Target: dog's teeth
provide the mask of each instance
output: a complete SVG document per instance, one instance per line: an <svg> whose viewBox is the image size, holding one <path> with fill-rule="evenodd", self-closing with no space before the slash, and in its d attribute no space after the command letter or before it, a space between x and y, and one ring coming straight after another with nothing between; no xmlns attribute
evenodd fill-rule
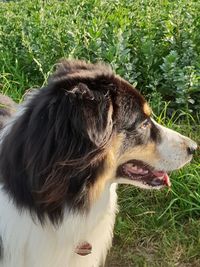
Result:
<svg viewBox="0 0 200 267"><path fill-rule="evenodd" d="M133 166L132 163L128 163L125 165L129 168L133 168L131 167Z"/></svg>
<svg viewBox="0 0 200 267"><path fill-rule="evenodd" d="M148 172L148 170L145 170L141 168L140 168L137 170L139 174L147 174Z"/></svg>
<svg viewBox="0 0 200 267"><path fill-rule="evenodd" d="M137 166L133 166L130 168L134 171L137 171L138 170Z"/></svg>

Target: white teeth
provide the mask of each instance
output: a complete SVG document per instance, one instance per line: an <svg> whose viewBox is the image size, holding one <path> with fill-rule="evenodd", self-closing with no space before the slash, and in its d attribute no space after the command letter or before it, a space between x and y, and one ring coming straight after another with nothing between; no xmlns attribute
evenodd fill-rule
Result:
<svg viewBox="0 0 200 267"><path fill-rule="evenodd" d="M164 179L164 175L163 175L159 177L156 177L161 180L163 180Z"/></svg>
<svg viewBox="0 0 200 267"><path fill-rule="evenodd" d="M135 171L137 171L137 169L138 171L137 166L132 166L131 169Z"/></svg>
<svg viewBox="0 0 200 267"><path fill-rule="evenodd" d="M129 168L132 168L133 167L132 163L129 163L125 165Z"/></svg>
<svg viewBox="0 0 200 267"><path fill-rule="evenodd" d="M141 168L138 168L137 171L139 174L147 174L148 172L148 170L145 170Z"/></svg>
<svg viewBox="0 0 200 267"><path fill-rule="evenodd" d="M131 163L129 163L124 166L123 167L124 171L130 174L127 175L131 176L131 174L140 175L144 175L149 173L149 172L148 170L144 170L143 168L136 166L138 165L134 165Z"/></svg>

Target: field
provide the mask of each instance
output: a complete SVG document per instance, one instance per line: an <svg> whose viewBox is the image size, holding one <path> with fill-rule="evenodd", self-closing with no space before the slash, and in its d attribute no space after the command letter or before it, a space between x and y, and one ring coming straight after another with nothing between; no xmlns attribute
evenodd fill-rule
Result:
<svg viewBox="0 0 200 267"><path fill-rule="evenodd" d="M191 137L198 142L200 138L200 10L200 2L193 0L189 1L183 0L174 1L170 0L134 0L80 0L24 1L0 1L0 90L19 102L23 99L24 91L30 88L40 88L45 84L56 63L61 57L86 59L92 62L102 60L111 64L115 71L137 87L149 100L154 111L155 118L161 123ZM171 267L175 266L184 267L200 267L200 170L199 151L192 162L181 170L171 174L172 188L168 190L156 191L142 191L129 186L123 186L119 188L119 201L120 211L116 221L114 245L109 255L107 266L112 267Z"/></svg>

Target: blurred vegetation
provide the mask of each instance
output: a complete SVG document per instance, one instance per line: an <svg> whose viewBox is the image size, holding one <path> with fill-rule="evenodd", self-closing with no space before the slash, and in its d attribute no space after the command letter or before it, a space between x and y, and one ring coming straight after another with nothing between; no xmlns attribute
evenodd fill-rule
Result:
<svg viewBox="0 0 200 267"><path fill-rule="evenodd" d="M162 100L170 101L169 112L177 108L194 113L199 112L200 101L200 1L193 1L180 0L175 1L169 0L160 1L154 0L137 0L133 1L127 0L71 0L67 1L51 0L47 1L37 0L32 1L22 0L22 1L0 2L0 59L1 87L4 92L9 92L16 88L16 99L20 98L22 92L27 88L41 86L48 76L53 66L60 58L65 57L79 58L94 61L102 60L111 64L117 73L121 75L149 97L153 95L154 105L158 112L162 107Z"/></svg>

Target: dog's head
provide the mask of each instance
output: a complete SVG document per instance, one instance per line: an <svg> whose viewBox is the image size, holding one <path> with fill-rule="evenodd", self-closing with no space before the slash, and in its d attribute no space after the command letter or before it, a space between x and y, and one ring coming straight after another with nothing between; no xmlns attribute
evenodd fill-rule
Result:
<svg viewBox="0 0 200 267"><path fill-rule="evenodd" d="M47 212L52 221L62 215L62 210L66 203L70 208L80 208L87 207L100 196L106 184L115 182L131 184L143 188L161 188L170 184L169 178L166 172L172 171L181 167L192 159L192 155L197 146L192 140L158 124L151 117L151 110L144 98L136 89L120 77L114 74L108 65L101 64L89 64L82 61L64 61L59 64L58 69L50 80L48 85L32 97L25 106L23 114L17 118L11 130L4 139L1 155L0 166L6 189L16 200L20 205L29 207L37 211L38 215Z"/></svg>

